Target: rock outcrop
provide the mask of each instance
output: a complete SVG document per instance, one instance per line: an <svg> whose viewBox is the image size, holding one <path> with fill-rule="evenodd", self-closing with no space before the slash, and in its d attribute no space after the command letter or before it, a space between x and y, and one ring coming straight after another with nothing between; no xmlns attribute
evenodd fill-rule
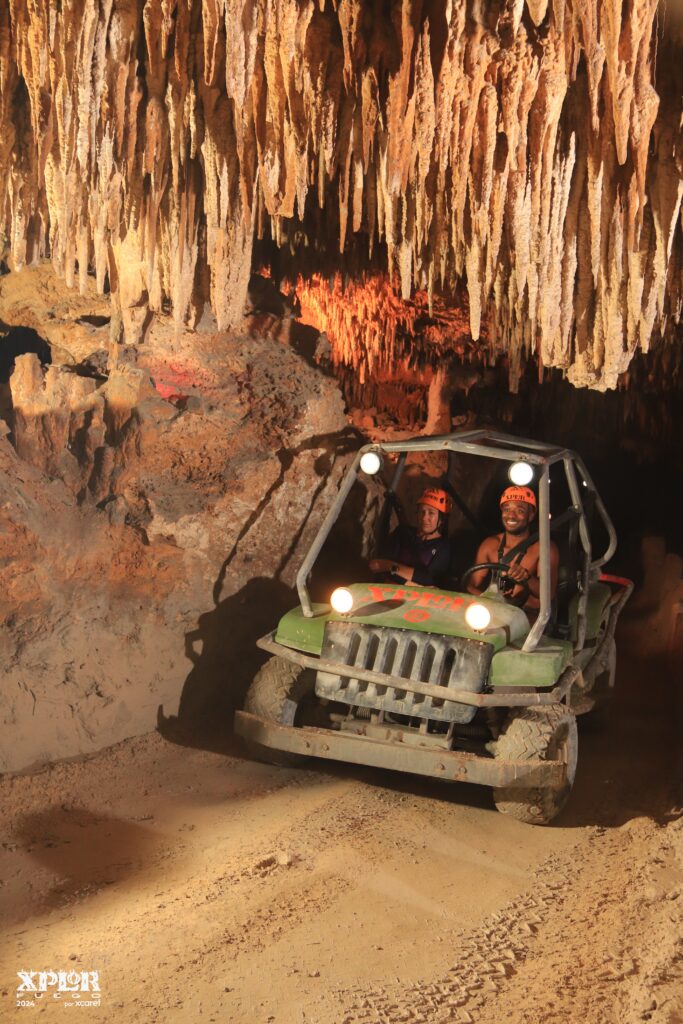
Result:
<svg viewBox="0 0 683 1024"><path fill-rule="evenodd" d="M10 424L0 419L0 656L2 660L0 772L88 752L154 728L160 706L162 728L209 733L225 745L231 731L231 710L239 704L260 656L254 644L296 600L293 584L297 570L360 440L348 429L338 385L286 345L269 339L176 333L172 324L156 322L139 363L130 349L103 373L84 377L78 365L53 364L44 369L34 353L17 356L11 382ZM168 335L175 339L170 358Z"/></svg>
<svg viewBox="0 0 683 1024"><path fill-rule="evenodd" d="M466 280L471 336L492 353L509 351L513 386L525 354L537 354L544 365L564 368L574 384L613 388L633 355L680 320L683 285L681 199L683 195L682 74L683 35L677 7L652 0L450 0L392 0L391 4L346 0L85 0L72 2L10 0L0 5L0 215L15 268L48 254L69 283L84 286L91 271L101 291L109 284L114 302L114 331L131 344L145 336L151 312L170 302L176 324L195 323L209 301L221 328L238 322L246 294L254 235L268 230L278 245L347 249L351 239L362 239L389 283L397 280L404 300L421 288L430 296ZM353 337L338 340L352 361L364 353Z"/></svg>

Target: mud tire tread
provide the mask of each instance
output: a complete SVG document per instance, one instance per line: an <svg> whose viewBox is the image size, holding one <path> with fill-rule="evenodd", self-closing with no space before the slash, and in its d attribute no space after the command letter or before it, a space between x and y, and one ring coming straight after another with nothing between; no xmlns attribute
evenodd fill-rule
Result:
<svg viewBox="0 0 683 1024"><path fill-rule="evenodd" d="M494 801L498 810L523 822L541 825L549 824L560 812L566 804L572 789L578 752L578 737L576 719L573 713L562 704L543 708L524 708L511 711L505 729L496 743L495 757L505 760L554 759L558 747L561 743L566 742L568 773L568 783L561 789L542 787L523 789L511 787L500 787L493 790Z"/></svg>
<svg viewBox="0 0 683 1024"><path fill-rule="evenodd" d="M293 725L298 704L314 688L314 673L278 656L272 656L256 674L247 692L244 705L245 711L268 721L283 725ZM306 761L305 755L294 754L265 747L251 741L246 741L249 752L256 760L284 767L298 766Z"/></svg>

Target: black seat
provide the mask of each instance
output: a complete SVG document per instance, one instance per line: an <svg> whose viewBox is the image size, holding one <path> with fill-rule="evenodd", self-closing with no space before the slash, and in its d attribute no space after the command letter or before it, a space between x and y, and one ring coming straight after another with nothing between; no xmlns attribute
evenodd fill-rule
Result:
<svg viewBox="0 0 683 1024"><path fill-rule="evenodd" d="M579 518L571 518L554 537L559 553L558 585L553 602L553 610L546 632L558 639L571 639L571 619L570 614L572 601L579 590L583 571L584 554L579 541Z"/></svg>

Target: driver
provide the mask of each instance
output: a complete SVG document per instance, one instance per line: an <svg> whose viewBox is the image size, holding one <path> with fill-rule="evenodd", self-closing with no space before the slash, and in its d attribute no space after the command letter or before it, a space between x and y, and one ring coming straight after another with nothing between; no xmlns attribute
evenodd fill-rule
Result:
<svg viewBox="0 0 683 1024"><path fill-rule="evenodd" d="M400 524L389 536L385 551L387 557L373 559L368 563L371 571L383 574L392 582L404 581L422 585L441 586L448 574L451 558L451 550L448 535L448 516L452 508L452 500L445 490L428 487L417 501L417 528Z"/></svg>
<svg viewBox="0 0 683 1024"><path fill-rule="evenodd" d="M500 563L506 560L506 556L529 538L531 524L536 516L537 505L534 493L529 487L510 486L504 491L500 499L501 516L504 532L486 538L479 547L475 563ZM538 540L512 555L504 574L510 583L501 590L506 599L531 611L536 612L540 605L540 584L539 577L540 545ZM550 541L550 585L551 599L555 596L558 574L559 553L556 544ZM486 589L490 572L485 569L473 573L468 584L468 592L479 595Z"/></svg>

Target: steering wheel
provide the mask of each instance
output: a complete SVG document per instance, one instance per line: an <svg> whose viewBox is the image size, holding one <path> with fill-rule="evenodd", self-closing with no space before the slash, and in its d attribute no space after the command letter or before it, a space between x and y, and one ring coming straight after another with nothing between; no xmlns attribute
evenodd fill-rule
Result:
<svg viewBox="0 0 683 1024"><path fill-rule="evenodd" d="M480 571L487 571L493 573L497 573L499 578L499 584L503 584L503 589L507 589L505 582L506 578L514 586L519 586L523 588L521 593L516 597L513 603L518 604L522 604L526 601L529 591L528 581L516 581L507 575L507 571L510 567L508 563L502 562L482 562L474 565L466 569L462 576L460 587L461 591L466 591L469 578L473 573Z"/></svg>

